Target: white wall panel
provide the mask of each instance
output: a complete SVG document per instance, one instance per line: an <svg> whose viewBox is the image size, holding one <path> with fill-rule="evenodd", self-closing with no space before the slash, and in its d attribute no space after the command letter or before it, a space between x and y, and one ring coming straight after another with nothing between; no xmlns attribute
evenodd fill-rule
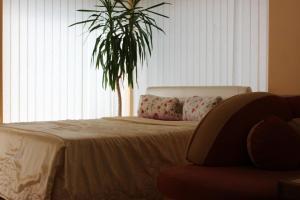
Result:
<svg viewBox="0 0 300 200"><path fill-rule="evenodd" d="M68 119L85 119L116 115L117 109L117 102L116 95L110 91L104 91L102 88L102 70L96 71L90 62L91 50L93 46L93 36L89 37L80 26L70 28L69 25L86 17L87 16L75 11L78 9L90 8L95 4L96 0L4 0L4 112L4 122L33 121L51 120ZM124 114L128 113L125 93L123 91L124 101Z"/></svg>

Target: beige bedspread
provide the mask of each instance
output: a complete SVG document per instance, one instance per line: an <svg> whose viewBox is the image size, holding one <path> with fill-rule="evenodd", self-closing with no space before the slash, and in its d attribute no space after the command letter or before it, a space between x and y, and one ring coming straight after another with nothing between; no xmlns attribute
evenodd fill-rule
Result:
<svg viewBox="0 0 300 200"><path fill-rule="evenodd" d="M10 124L0 126L0 196L12 200L50 199L57 167L63 166L64 185L62 189L68 192L68 199L159 199L160 196L155 187L155 180L160 169L173 164L185 164L185 151L186 145L197 124L193 122L171 122L137 118L105 118L97 120L65 121Z"/></svg>

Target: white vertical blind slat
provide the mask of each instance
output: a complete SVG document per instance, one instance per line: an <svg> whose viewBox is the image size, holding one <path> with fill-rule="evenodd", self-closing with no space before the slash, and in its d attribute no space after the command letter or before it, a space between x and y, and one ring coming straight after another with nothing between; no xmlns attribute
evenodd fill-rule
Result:
<svg viewBox="0 0 300 200"><path fill-rule="evenodd" d="M267 0L262 1L260 0L259 3L259 34L258 41L257 41L259 45L259 71L257 76L259 77L259 87L263 88L267 88L268 86L268 81L264 81L268 75L268 34L269 28L268 30L269 24L269 1Z"/></svg>
<svg viewBox="0 0 300 200"><path fill-rule="evenodd" d="M259 77L257 76L258 72L259 64L258 60L259 54L256 52L259 52L258 40L256 38L258 34L259 36L259 31L258 27L259 23L259 13L258 6L259 0L252 0L251 3L251 40L250 45L251 43L250 54L250 66L254 66L255 67L251 67L251 77L250 82L251 80L251 85L253 85L253 87L258 88L259 86L259 82L258 84Z"/></svg>
<svg viewBox="0 0 300 200"><path fill-rule="evenodd" d="M53 1L45 1L45 7L47 8L45 11L45 18L49 20L46 20L45 23L45 67L45 75L46 73L45 80L45 105L51 105L51 104L52 98L51 100L52 94L51 88L52 86L52 74L53 68L52 70L53 62L53 31L52 33L53 25ZM45 116L53 116L52 107L53 106L48 106L44 108L45 110Z"/></svg>
<svg viewBox="0 0 300 200"><path fill-rule="evenodd" d="M36 118L38 119L45 120L45 101L44 96L45 96L44 92L45 84L44 80L45 76L44 70L45 66L44 67L45 63L44 61L45 57L45 11L44 0L38 0L35 5L37 18L36 19L36 26L37 34L35 38L37 42L36 43L36 53L35 57L36 61L36 69L35 67L36 75L36 81L35 85L36 89L35 95L36 101Z"/></svg>
<svg viewBox="0 0 300 200"><path fill-rule="evenodd" d="M28 85L27 78L28 70L27 66L28 60L28 43L26 39L27 39L28 35L27 36L28 30L28 14L27 16L28 9L28 5L27 1L20 1L20 8L25 8L20 10L20 99L22 96L22 101L20 101L20 121L26 121L28 116L27 117L28 109Z"/></svg>
<svg viewBox="0 0 300 200"><path fill-rule="evenodd" d="M202 66L206 66L207 62L207 42L208 44L207 37L207 29L206 31L207 23L207 0L201 0L198 6L195 7L199 8L200 16L200 20L199 18L200 23L196 23L195 26L200 28L196 29L198 30L197 34L200 36L200 40L198 44L196 45L200 47L199 53L197 56L199 57L199 61L198 64L197 62L200 73L198 79L198 83L201 85L206 85L207 77L207 71L205 67L200 67ZM205 27L205 30L202 29L202 27Z"/></svg>
<svg viewBox="0 0 300 200"><path fill-rule="evenodd" d="M11 3L11 57L11 66L10 64L11 72L11 78L10 82L11 92L11 103L12 101L11 110L11 119L15 121L19 121L20 117L19 110L20 112L20 50L19 45L20 41L20 37L19 33L20 29L20 1L18 0L13 0Z"/></svg>
<svg viewBox="0 0 300 200"><path fill-rule="evenodd" d="M61 70L60 75L60 95L59 93L60 101L59 107L60 113L60 119L67 119L68 117L67 115L68 109L67 105L68 97L68 54L69 48L63 48L68 46L68 25L69 27L68 18L68 1L66 0L61 0L60 5L61 9L60 14L60 35L61 39L60 46L60 66Z"/></svg>
<svg viewBox="0 0 300 200"><path fill-rule="evenodd" d="M35 58L36 52L36 10L35 8L36 0L28 0L28 36L27 40L28 44L28 74L27 78L28 86L28 121L32 121L36 120L36 118L35 111L36 109L35 104L36 106L35 90L36 80L35 82L36 76L36 60ZM8 118L5 118L5 116L9 114L9 113L4 112L4 116L4 121L8 122L12 122L12 120ZM4 69L9 69L9 65L4 65ZM5 16L4 14L4 21L8 21L9 20L5 18L6 14ZM10 2L4 1L4 5L5 4ZM4 77L4 79L8 79L10 77ZM6 103L11 104L10 100ZM4 35L4 37L9 37L6 35ZM4 87L8 87L5 84ZM4 93L4 96L6 96L6 93ZM51 76L48 73L49 77Z"/></svg>
<svg viewBox="0 0 300 200"><path fill-rule="evenodd" d="M11 99L11 83L10 85L11 79L10 80L11 74L11 28L10 24L11 20L11 2L7 2L3 4L3 14L6 18L5 19L7 20L3 20L3 37L6 39L3 39L3 46L5 47L5 51L3 51L3 66L5 66L3 69L3 77L5 77L3 80L3 85L4 85L3 89L3 93L5 94L3 97L3 111L5 114L4 118L9 121L11 120L11 109L10 105Z"/></svg>
<svg viewBox="0 0 300 200"><path fill-rule="evenodd" d="M228 2L227 0L225 1L221 1L221 28L220 35L221 39L220 56L220 61L219 65L220 69L220 77L221 77L219 85L226 85L228 80L228 50L227 52L228 46L228 39L227 41L228 35L228 11Z"/></svg>
<svg viewBox="0 0 300 200"><path fill-rule="evenodd" d="M235 36L234 32L235 28L234 21L235 23L235 0L227 0L227 39L226 37L227 43L226 53L227 61L227 69L226 67L227 75L227 85L233 85L234 83L233 84L234 62L235 64L234 57L234 52L235 46L234 48L235 40Z"/></svg>

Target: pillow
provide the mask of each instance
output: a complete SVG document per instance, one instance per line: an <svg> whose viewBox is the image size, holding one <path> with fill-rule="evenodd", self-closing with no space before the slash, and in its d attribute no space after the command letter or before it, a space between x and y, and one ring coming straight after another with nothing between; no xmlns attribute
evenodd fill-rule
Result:
<svg viewBox="0 0 300 200"><path fill-rule="evenodd" d="M180 105L179 99L177 98L165 97L160 97L152 95L141 95L140 100L138 114L139 117L155 119L164 120L174 121L178 121L182 119L182 108Z"/></svg>
<svg viewBox="0 0 300 200"><path fill-rule="evenodd" d="M187 155L187 160L195 164L207 166L230 166L251 165L252 163L247 150L247 137L252 127L262 120L271 115L277 116L287 121L292 120L292 115L289 106L284 98L269 93L259 92L251 93L237 95L224 101L223 101L207 114L207 116L200 122L193 135L188 146Z"/></svg>
<svg viewBox="0 0 300 200"><path fill-rule="evenodd" d="M267 118L256 125L252 128L248 136L247 141L247 146L249 155L254 165L259 168L270 170L290 170L299 169L300 165L300 135L285 121L276 116L272 116Z"/></svg>
<svg viewBox="0 0 300 200"><path fill-rule="evenodd" d="M210 110L222 101L222 98L220 97L205 97L193 96L195 97L186 98L183 107L183 120L188 121L201 121L206 115Z"/></svg>

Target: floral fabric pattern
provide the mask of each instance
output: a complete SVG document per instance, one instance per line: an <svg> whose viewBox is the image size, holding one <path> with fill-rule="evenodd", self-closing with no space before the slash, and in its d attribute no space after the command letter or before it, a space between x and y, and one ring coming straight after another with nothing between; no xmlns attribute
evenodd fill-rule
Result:
<svg viewBox="0 0 300 200"><path fill-rule="evenodd" d="M195 96L186 99L184 104L183 107L183 120L188 121L201 121L212 108L219 104L222 100L222 98L220 97L203 97Z"/></svg>
<svg viewBox="0 0 300 200"><path fill-rule="evenodd" d="M178 98L164 97L160 97L152 95L141 95L140 100L138 114L139 117L154 119L172 121L177 121L182 120L182 106L180 106L180 102Z"/></svg>

